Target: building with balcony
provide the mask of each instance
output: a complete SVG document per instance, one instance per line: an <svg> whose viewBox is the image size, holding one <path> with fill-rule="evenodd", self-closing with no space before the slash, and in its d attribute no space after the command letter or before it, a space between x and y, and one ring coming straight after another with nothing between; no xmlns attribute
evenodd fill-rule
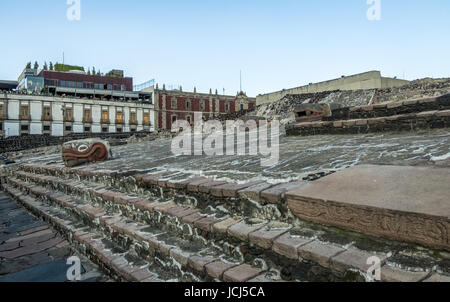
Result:
<svg viewBox="0 0 450 302"><path fill-rule="evenodd" d="M81 70L64 71L53 71L45 70L25 69L18 79L18 90L33 94L37 94L44 92L56 96L63 96L86 97L94 99L125 100L139 100L139 93L133 92L133 79L130 77L123 77L123 70L111 70L106 76L100 75L91 75Z"/></svg>
<svg viewBox="0 0 450 302"><path fill-rule="evenodd" d="M92 133L116 133L127 132L154 131L155 117L153 105L149 103L130 101L93 100L84 98L64 97L7 93L2 93L0 97L0 136L5 137L31 135L42 135L63 136L71 134Z"/></svg>
<svg viewBox="0 0 450 302"><path fill-rule="evenodd" d="M231 114L242 111L256 108L256 99L248 97L244 92L240 92L235 96L219 95L216 89L214 94L211 89L209 93L198 93L194 87L194 92L184 92L181 87L179 90L166 90L165 84L161 90L157 86L149 88L142 91L147 93L151 92L153 94L152 98L154 101L154 120L158 122L154 125L156 130L171 130L174 122L178 120L185 120L190 123L194 122L194 115L201 112L205 119L212 119L224 115Z"/></svg>

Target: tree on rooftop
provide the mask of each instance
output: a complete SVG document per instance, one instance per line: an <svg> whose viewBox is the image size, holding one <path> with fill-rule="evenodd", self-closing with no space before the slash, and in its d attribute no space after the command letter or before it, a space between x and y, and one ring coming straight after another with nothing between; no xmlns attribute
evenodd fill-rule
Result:
<svg viewBox="0 0 450 302"><path fill-rule="evenodd" d="M34 69L38 69L39 67L39 65L37 61L36 61L34 65Z"/></svg>
<svg viewBox="0 0 450 302"><path fill-rule="evenodd" d="M55 70L54 69L53 64L54 63L50 62L49 69L51 71Z"/></svg>
<svg viewBox="0 0 450 302"><path fill-rule="evenodd" d="M44 70L48 71L46 70L48 70L47 62L44 62L43 69Z"/></svg>
<svg viewBox="0 0 450 302"><path fill-rule="evenodd" d="M92 74L95 75L96 74L95 67L93 67L92 70Z"/></svg>
<svg viewBox="0 0 450 302"><path fill-rule="evenodd" d="M87 74L90 75L91 75L91 72L89 67L88 70Z"/></svg>

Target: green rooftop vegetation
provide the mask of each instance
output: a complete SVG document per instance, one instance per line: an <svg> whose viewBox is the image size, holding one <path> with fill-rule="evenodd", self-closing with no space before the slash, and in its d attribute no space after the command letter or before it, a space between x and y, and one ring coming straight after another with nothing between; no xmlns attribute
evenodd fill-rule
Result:
<svg viewBox="0 0 450 302"><path fill-rule="evenodd" d="M73 65L69 65L56 63L54 66L54 70L56 71L63 72L73 71L71 70L85 71L83 67Z"/></svg>

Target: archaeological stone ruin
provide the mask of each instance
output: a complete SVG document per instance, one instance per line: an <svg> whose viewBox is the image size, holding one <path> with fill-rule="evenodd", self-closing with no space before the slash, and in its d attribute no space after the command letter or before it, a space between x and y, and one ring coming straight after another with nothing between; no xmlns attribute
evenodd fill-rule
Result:
<svg viewBox="0 0 450 302"><path fill-rule="evenodd" d="M85 138L52 146L36 145L37 149L17 148L3 154L13 163L2 166L2 188L9 198L57 234L59 241L86 260L99 279L106 280L142 282L203 282L212 281L235 282L334 282L338 281L415 282L450 282L450 186L450 84L438 81L433 84L413 84L387 90L338 91L287 95L278 101L231 115L233 120L279 120L286 130L279 142L280 161L271 167L261 168L259 156L247 155L174 156L171 151L172 133L160 133L148 138L137 137L113 144L114 138L96 139ZM33 251L4 240L6 224L0 230L0 259L9 263ZM379 276L372 271L373 263L379 263Z"/></svg>

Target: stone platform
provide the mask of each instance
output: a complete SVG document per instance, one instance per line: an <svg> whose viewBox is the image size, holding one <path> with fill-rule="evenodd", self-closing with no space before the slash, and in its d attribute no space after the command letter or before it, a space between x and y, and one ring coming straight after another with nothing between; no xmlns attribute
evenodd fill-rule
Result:
<svg viewBox="0 0 450 302"><path fill-rule="evenodd" d="M450 250L449 234L450 230L450 169L444 168L385 166L363 165L344 170L303 186L287 194L287 199L290 210L299 218L312 222L335 226L362 233L397 240L417 243L440 249Z"/></svg>
<svg viewBox="0 0 450 302"><path fill-rule="evenodd" d="M105 276L99 272L98 267L78 253L74 252L67 241L65 240L54 230L49 225L28 213L14 202L11 198L4 193L0 191L0 283L5 282L67 282L66 272L70 266L66 264L68 258L75 255L81 259L81 281L86 282L100 282L110 280Z"/></svg>

